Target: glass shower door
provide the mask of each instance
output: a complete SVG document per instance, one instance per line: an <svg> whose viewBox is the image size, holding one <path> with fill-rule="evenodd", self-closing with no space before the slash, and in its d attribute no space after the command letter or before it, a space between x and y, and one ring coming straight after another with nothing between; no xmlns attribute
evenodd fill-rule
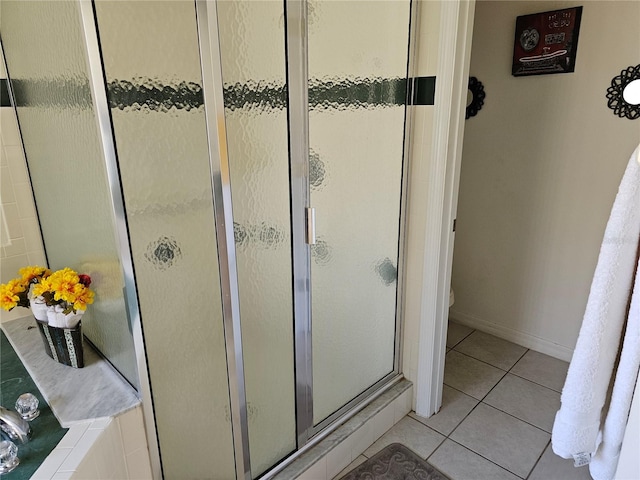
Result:
<svg viewBox="0 0 640 480"><path fill-rule="evenodd" d="M296 449L295 380L294 373L290 211L285 49L284 38L284 3L280 0L220 1L217 5L229 163L233 204L234 227L247 405L249 442L252 474L255 478Z"/></svg>
<svg viewBox="0 0 640 480"><path fill-rule="evenodd" d="M215 220L195 8L191 1L100 1L95 4L120 170L141 314L164 478L169 479L230 479L236 477L222 302L219 255Z"/></svg>
<svg viewBox="0 0 640 480"><path fill-rule="evenodd" d="M411 1L371 2L312 0L308 3L309 135L310 154L309 165L310 203L316 213L316 244L312 245L311 268L313 387L313 424L317 425L374 384L394 372L397 282L402 184L406 85Z"/></svg>
<svg viewBox="0 0 640 480"><path fill-rule="evenodd" d="M308 1L308 48L291 61L291 45L284 47L292 24L297 21L282 1L217 2L227 140L232 195L252 477L260 475L303 443L327 423L325 419L377 383L395 373L397 272L400 226L410 0L388 2ZM299 251L299 225L290 215L304 206L293 192L301 171L288 148L287 141L300 134L299 124L289 116L300 100L292 91L291 74L308 60L308 110L310 149L303 182L308 182L311 204L317 211L317 243L309 247L311 262L305 268L312 295L306 298L310 320L293 306L297 286L307 282L292 263L291 254ZM303 359L294 351L293 339L304 329L312 336L312 346ZM313 402L300 401L300 384L313 383ZM300 371L313 372L301 381Z"/></svg>

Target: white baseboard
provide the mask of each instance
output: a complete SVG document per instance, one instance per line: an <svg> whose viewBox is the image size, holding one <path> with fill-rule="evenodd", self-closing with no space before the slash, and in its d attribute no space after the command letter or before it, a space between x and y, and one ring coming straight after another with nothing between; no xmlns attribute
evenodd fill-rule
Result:
<svg viewBox="0 0 640 480"><path fill-rule="evenodd" d="M528 333L513 329L494 323L451 309L449 313L449 318L454 321L461 324L518 344L525 347L567 362L571 360L573 353L573 349L533 335Z"/></svg>

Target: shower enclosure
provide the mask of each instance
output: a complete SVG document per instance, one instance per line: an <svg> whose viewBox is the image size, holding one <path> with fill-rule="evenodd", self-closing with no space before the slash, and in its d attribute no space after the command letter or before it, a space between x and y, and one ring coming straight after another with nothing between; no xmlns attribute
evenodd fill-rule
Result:
<svg viewBox="0 0 640 480"><path fill-rule="evenodd" d="M142 375L148 374L163 475L167 478L256 478L266 474L370 396L399 378L403 241L407 87L412 6L409 0L383 1L100 1L20 2L4 0L0 30L15 91L18 113L50 263L72 261L56 253L62 242L41 197L55 210L55 198L47 198L41 136L58 147L48 165L56 165L77 142L71 135L59 136L45 116L39 124L30 121L29 91L43 86L59 97L74 93L57 85L69 75L91 99L72 105L86 116L110 119L111 132L105 138L103 124L83 121L92 138L103 135L102 150L87 153L99 166L89 167L81 154L74 165L94 170L118 172L115 179L102 173L97 182L112 194L100 199L100 207L114 208L116 221L106 224L130 250L121 254L114 270L122 276L129 309L115 314L133 329L141 321L145 359L138 363ZM64 19L47 28L81 32L73 37L77 74L64 70L20 73L22 60L32 53L23 29L35 18L50 18L64 8ZM51 46L51 65L62 54ZM41 75L51 80L29 82ZM68 113L63 100L56 105Z"/></svg>

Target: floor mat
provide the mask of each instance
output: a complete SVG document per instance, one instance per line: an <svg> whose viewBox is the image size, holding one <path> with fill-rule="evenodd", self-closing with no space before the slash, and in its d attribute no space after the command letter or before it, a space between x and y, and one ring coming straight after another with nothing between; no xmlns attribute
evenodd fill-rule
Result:
<svg viewBox="0 0 640 480"><path fill-rule="evenodd" d="M339 480L449 480L446 476L434 468L412 451L403 445L398 443L394 443L389 445L347 474Z"/></svg>

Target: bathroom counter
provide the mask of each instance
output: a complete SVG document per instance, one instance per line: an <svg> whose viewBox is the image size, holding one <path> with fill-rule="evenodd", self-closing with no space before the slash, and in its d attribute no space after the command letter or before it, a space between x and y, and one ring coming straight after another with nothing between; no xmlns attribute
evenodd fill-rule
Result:
<svg viewBox="0 0 640 480"><path fill-rule="evenodd" d="M108 362L101 358L88 342L84 342L84 350L85 368L78 369L60 364L49 357L45 352L42 340L34 319L30 316L2 323L2 327L7 337L62 427L67 428L75 424L98 418L113 417L132 409L141 403L136 392L113 368Z"/></svg>
<svg viewBox="0 0 640 480"><path fill-rule="evenodd" d="M12 410L17 399L21 394L29 392L38 398L40 415L29 423L34 434L27 444L17 444L20 463L16 469L9 473L3 475L3 479L10 480L28 480L69 430L62 428L45 401L43 396L34 383L15 352L10 345L4 333L0 333L0 357L1 361L0 380L0 404Z"/></svg>

